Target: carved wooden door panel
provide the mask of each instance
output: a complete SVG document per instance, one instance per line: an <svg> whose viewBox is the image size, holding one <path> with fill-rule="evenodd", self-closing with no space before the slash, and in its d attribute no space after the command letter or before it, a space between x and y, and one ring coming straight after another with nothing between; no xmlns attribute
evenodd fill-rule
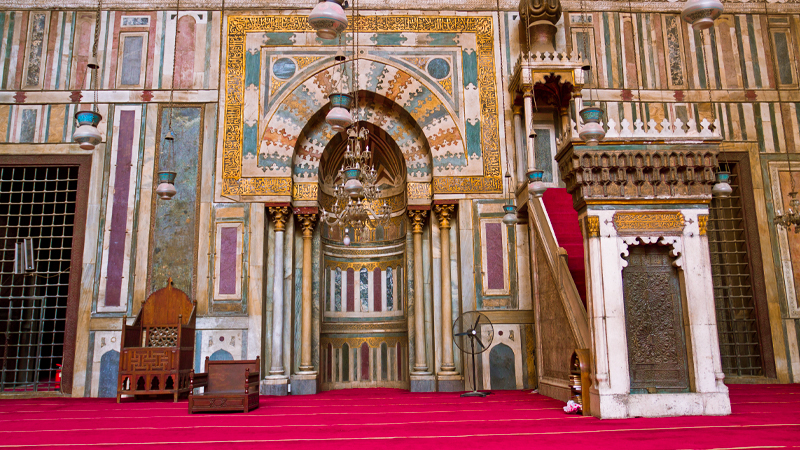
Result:
<svg viewBox="0 0 800 450"><path fill-rule="evenodd" d="M631 246L627 266L623 271L623 282L625 309L625 317L632 393L659 392L686 392L690 389L685 339L682 321L682 306L678 274L672 263L668 248L656 245Z"/></svg>

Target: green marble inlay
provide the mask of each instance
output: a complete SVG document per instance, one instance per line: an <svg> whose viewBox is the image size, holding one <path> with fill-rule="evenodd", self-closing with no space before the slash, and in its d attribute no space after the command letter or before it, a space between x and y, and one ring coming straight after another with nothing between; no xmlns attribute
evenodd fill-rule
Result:
<svg viewBox="0 0 800 450"><path fill-rule="evenodd" d="M198 184L200 180L199 167L201 136L202 108L198 107L173 108L172 127L175 136L174 167L178 175L175 182L177 194L169 201L159 199L154 194L153 199L154 220L152 225L150 290L153 291L164 287L169 277L173 279L175 287L193 296L196 255L197 196ZM168 129L170 109L164 108L161 113L161 143ZM160 161L161 146L155 161Z"/></svg>
<svg viewBox="0 0 800 450"><path fill-rule="evenodd" d="M792 59L789 53L787 35L783 32L774 32L773 36L774 40L774 44L777 60L787 62L783 64L778 64L779 79L781 84L792 84L793 80L791 64L787 63Z"/></svg>
<svg viewBox="0 0 800 450"><path fill-rule="evenodd" d="M477 53L474 51L468 51L464 50L462 53L462 62L463 84L464 88L471 84L475 87L479 86L477 81L478 73Z"/></svg>
<svg viewBox="0 0 800 450"><path fill-rule="evenodd" d="M373 35L370 39L375 45L382 46L397 46L401 45L407 41L407 38L401 33L380 33Z"/></svg>

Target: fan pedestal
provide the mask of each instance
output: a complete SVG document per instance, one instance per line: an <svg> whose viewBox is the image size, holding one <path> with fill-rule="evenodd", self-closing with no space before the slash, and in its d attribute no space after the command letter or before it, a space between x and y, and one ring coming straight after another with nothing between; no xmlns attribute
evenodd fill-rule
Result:
<svg viewBox="0 0 800 450"><path fill-rule="evenodd" d="M476 391L472 391L461 394L461 397L485 397L491 394L491 393Z"/></svg>

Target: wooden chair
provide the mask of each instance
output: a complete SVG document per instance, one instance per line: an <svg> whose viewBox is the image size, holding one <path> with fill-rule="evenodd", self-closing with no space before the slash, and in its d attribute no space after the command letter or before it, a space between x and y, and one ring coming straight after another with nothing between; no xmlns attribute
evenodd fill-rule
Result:
<svg viewBox="0 0 800 450"><path fill-rule="evenodd" d="M120 352L118 380L117 403L125 394L134 397L141 395L172 394L175 402L182 394L190 392L190 373L193 363L195 341L196 301L192 302L184 292L173 287L171 277L166 287L151 294L144 303L133 325L128 326L124 317L122 323L122 339Z"/></svg>
<svg viewBox="0 0 800 450"><path fill-rule="evenodd" d="M245 413L257 408L259 404L260 360L219 361L212 361L206 356L205 361L205 373L198 373L190 372L190 385L191 389L188 408L189 413L202 412L241 411ZM194 389L204 387L204 392L200 394L194 394Z"/></svg>

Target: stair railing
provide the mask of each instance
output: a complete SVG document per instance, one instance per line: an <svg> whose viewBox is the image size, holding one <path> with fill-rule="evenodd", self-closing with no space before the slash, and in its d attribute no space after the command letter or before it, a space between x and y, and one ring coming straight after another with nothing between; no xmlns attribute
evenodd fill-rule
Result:
<svg viewBox="0 0 800 450"><path fill-rule="evenodd" d="M543 251L558 287L559 296L577 344L579 348L591 348L591 342L588 324L588 316L571 273L568 267L566 259L561 256L566 252L559 246L541 198L530 196L528 201L529 211L529 220L532 225L533 230L544 244ZM530 242L531 249L535 243Z"/></svg>

